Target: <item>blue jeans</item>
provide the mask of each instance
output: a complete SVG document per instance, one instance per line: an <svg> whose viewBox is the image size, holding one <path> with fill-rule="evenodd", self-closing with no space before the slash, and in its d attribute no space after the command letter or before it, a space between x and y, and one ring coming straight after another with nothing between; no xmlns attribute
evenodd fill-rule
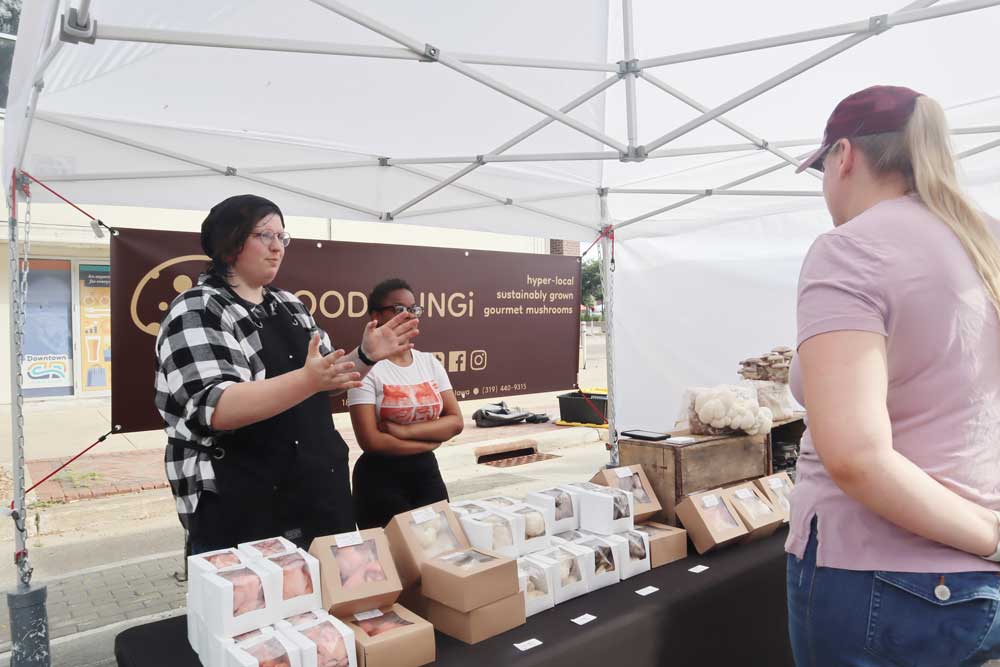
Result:
<svg viewBox="0 0 1000 667"><path fill-rule="evenodd" d="M950 573L946 574L843 570L816 566L817 534L815 521L803 560L787 555L787 591L790 639L797 667L962 667L978 665L1000 656L1000 575L993 572Z"/></svg>

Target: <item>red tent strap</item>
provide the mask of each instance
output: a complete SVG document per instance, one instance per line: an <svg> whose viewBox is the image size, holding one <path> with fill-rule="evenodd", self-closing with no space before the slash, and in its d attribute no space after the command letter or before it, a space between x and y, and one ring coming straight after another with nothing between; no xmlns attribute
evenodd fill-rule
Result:
<svg viewBox="0 0 1000 667"><path fill-rule="evenodd" d="M608 420L605 415L587 395L587 394L581 391L580 394L583 399L598 416L602 419L602 423L608 424Z"/></svg>
<svg viewBox="0 0 1000 667"><path fill-rule="evenodd" d="M103 435L90 445L48 474L25 491L25 496L60 472L99 444L103 442L111 435L121 430L121 426L117 425L110 431ZM15 509L13 500L11 503L11 509Z"/></svg>
<svg viewBox="0 0 1000 667"><path fill-rule="evenodd" d="M608 225L602 228L598 236L592 244L582 253L581 258L586 256L602 239L607 238L611 241L610 271L615 271L615 231L613 225Z"/></svg>
<svg viewBox="0 0 1000 667"><path fill-rule="evenodd" d="M84 215L92 221L97 221L96 217L90 214L74 203L41 181L37 179L27 172L21 170L23 175L35 183L36 183L55 196ZM25 192L26 196L28 193L26 190ZM27 188L27 184L25 184L25 188Z"/></svg>

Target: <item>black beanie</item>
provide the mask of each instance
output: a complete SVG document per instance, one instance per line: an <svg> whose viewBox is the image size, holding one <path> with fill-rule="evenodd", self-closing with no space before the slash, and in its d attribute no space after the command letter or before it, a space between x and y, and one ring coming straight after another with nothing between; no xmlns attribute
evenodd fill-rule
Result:
<svg viewBox="0 0 1000 667"><path fill-rule="evenodd" d="M250 194L231 196L212 207L201 227L201 245L204 253L212 259L211 271L215 273L226 274L229 269L224 252L237 252L257 223L270 214L278 215L284 228L284 217L277 205L265 198Z"/></svg>

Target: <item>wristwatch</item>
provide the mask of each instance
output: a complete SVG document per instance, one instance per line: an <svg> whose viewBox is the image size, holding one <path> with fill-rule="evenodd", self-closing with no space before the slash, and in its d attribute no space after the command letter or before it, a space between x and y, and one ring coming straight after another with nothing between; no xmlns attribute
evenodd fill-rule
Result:
<svg viewBox="0 0 1000 667"><path fill-rule="evenodd" d="M358 355L359 360L363 362L366 366L373 366L376 362L370 359L365 353L363 349L363 345L359 345L357 349Z"/></svg>
<svg viewBox="0 0 1000 667"><path fill-rule="evenodd" d="M984 556L985 560L996 562L1000 562L1000 512L996 511L993 511L994 516L996 517L997 523L998 542L997 547L993 554L988 556Z"/></svg>

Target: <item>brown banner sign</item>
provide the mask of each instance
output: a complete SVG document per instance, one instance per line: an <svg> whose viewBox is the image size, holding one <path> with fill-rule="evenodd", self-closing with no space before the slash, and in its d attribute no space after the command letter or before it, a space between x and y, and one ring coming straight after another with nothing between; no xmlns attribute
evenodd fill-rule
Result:
<svg viewBox="0 0 1000 667"><path fill-rule="evenodd" d="M349 350L358 344L367 318L367 294L381 279L400 277L412 284L418 303L425 308L417 349L434 353L445 365L459 400L554 391L576 386L579 336L580 268L579 258L540 255L297 239L289 247L275 285L295 293L312 312L319 326L328 332L335 345ZM126 432L162 428L162 421L153 403L154 339L170 301L194 283L206 264L197 234L143 230L121 229L111 242L113 383L112 421ZM333 411L346 410L344 396L332 399Z"/></svg>

